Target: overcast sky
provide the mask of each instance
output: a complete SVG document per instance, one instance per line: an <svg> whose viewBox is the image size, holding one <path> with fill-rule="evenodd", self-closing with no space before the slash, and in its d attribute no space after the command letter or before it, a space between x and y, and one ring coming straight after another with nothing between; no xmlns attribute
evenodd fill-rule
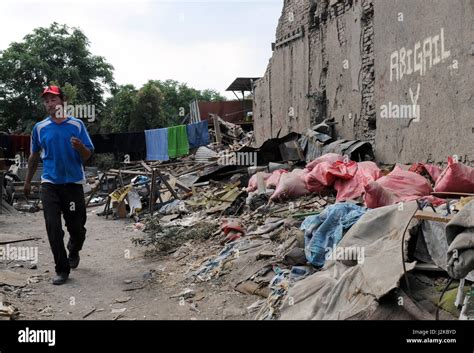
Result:
<svg viewBox="0 0 474 353"><path fill-rule="evenodd" d="M265 72L271 53L271 42L275 41L275 31L283 5L283 0L222 0L218 1L178 0L136 0L132 1L118 0L28 0L0 0L0 50L6 49L11 42L19 41L36 27L46 27L55 22L82 29L91 42L91 53L105 57L115 68L114 77L118 84L131 83L138 87L150 79L172 79L187 83L197 89L211 88L223 93L235 77L261 77ZM225 96L234 97L231 93Z"/></svg>

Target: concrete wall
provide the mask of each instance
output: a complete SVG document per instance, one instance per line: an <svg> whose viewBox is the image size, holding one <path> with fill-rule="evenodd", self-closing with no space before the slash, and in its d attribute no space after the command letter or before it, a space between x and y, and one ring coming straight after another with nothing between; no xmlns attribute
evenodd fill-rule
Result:
<svg viewBox="0 0 474 353"><path fill-rule="evenodd" d="M276 46L264 77L256 83L254 106L254 123L257 145L278 134L282 136L291 131L300 132L327 117L334 118L337 123L336 132L339 138L368 140L374 144L378 160L388 163L427 160L444 161L449 154L468 155L473 159L474 131L472 90L473 54L473 0L329 0L286 0L284 4L276 35ZM427 68L422 77L419 71L407 75L400 56L415 48L415 44L420 41L421 53L425 42ZM418 102L420 106L420 122L407 119L390 119L387 109L411 104L410 90L415 101L419 87ZM446 58L440 57L440 62L435 61L435 41L441 47L441 27L443 31ZM399 75L397 82L395 67L397 56ZM430 42L432 47L431 66L429 52Z"/></svg>
<svg viewBox="0 0 474 353"><path fill-rule="evenodd" d="M436 162L446 161L448 155L468 156L463 158L474 162L474 76L474 47L474 0L420 0L414 1L402 0L378 1L375 7L375 48L377 59L375 63L377 115L376 144L376 158L383 162L410 162L430 159ZM413 105L415 101L419 107L419 116L393 118L397 112L397 107ZM388 114L390 103L392 114Z"/></svg>
<svg viewBox="0 0 474 353"><path fill-rule="evenodd" d="M336 133L343 138L353 138L354 131L358 137L373 140L375 136L374 131L369 129L367 115L375 114L372 82L373 74L365 70L373 60L373 33L372 24L373 12L372 1L366 0L313 1L305 0L287 0L284 5L276 34L275 49L264 77L256 84L254 104L254 116L257 145L278 134L282 136L292 131L300 132L328 117L334 118L337 123Z"/></svg>

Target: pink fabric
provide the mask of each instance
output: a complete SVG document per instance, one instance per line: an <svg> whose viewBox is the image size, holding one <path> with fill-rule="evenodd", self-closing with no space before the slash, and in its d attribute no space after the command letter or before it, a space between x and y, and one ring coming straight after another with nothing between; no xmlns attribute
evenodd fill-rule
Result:
<svg viewBox="0 0 474 353"><path fill-rule="evenodd" d="M271 196L271 200L280 200L286 198L291 198L303 196L309 194L310 192L306 187L305 178L307 171L303 169L295 169L290 173L286 173L281 175L280 181L275 191Z"/></svg>
<svg viewBox="0 0 474 353"><path fill-rule="evenodd" d="M247 192L252 192L257 190L258 186L257 178L257 174L255 174L250 178L249 183L247 189L246 188ZM266 181L272 174L268 173L263 173L264 180Z"/></svg>
<svg viewBox="0 0 474 353"><path fill-rule="evenodd" d="M397 165L391 173L382 177L376 181L370 182L365 188L365 194L364 199L368 208L375 208L394 204L400 202L410 201L422 198L424 196L429 196L432 191L430 183L422 176L413 172L403 170Z"/></svg>
<svg viewBox="0 0 474 353"><path fill-rule="evenodd" d="M351 179L346 180L342 179L336 180L334 187L337 192L337 196L336 201L339 202L347 200L355 199L363 195L365 188L369 183L377 180L383 176L382 172L374 162L365 161L367 162L360 162L357 164L358 168L355 176Z"/></svg>
<svg viewBox="0 0 474 353"><path fill-rule="evenodd" d="M435 182L436 182L442 172L442 169L436 165L428 164L424 163L423 165L427 171L434 183Z"/></svg>
<svg viewBox="0 0 474 353"><path fill-rule="evenodd" d="M266 188L276 188L278 185L282 174L284 174L288 173L288 171L283 169L278 169L280 170L275 170L266 181Z"/></svg>
<svg viewBox="0 0 474 353"><path fill-rule="evenodd" d="M356 175L358 167L356 162L350 161L346 163L339 161L332 162L324 161L315 165L313 169L306 175L305 180L306 187L309 191L319 193L326 190L333 185L339 179L347 180L351 179Z"/></svg>
<svg viewBox="0 0 474 353"><path fill-rule="evenodd" d="M328 162L332 164L333 163L337 161L344 161L344 156L338 154L332 153L328 153L310 162L306 165L306 170L307 168L310 172L317 164L324 162Z"/></svg>
<svg viewBox="0 0 474 353"><path fill-rule="evenodd" d="M440 192L455 192L474 193L474 169L461 163L455 161L450 156L448 159L448 164L447 168L443 171L436 182L435 187L435 191Z"/></svg>

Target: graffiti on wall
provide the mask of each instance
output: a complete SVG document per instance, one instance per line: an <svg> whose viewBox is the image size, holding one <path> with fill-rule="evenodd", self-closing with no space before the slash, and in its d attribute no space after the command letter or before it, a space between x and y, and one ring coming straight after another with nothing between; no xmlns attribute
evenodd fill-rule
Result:
<svg viewBox="0 0 474 353"><path fill-rule="evenodd" d="M403 77L418 73L420 76L424 76L431 69L451 56L450 50L446 50L446 45L444 32L444 28L441 28L439 33L433 36L428 37L415 43L413 48L408 48L403 47L393 52L390 57L390 82L396 81L398 82L403 79Z"/></svg>

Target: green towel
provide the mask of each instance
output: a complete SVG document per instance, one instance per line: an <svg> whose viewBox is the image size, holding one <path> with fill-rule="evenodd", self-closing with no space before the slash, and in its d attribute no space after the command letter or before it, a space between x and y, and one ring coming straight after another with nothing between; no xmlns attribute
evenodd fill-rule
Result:
<svg viewBox="0 0 474 353"><path fill-rule="evenodd" d="M183 156L189 154L189 144L187 134L186 125L179 125L181 126L168 127L168 150L169 158L174 158Z"/></svg>

